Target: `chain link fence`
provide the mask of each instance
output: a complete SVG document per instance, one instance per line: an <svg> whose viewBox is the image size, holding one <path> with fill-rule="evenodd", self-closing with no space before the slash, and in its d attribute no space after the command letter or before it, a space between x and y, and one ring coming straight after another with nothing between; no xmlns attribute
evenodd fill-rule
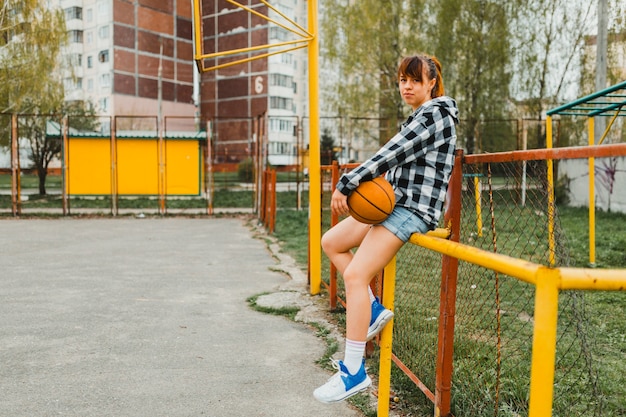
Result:
<svg viewBox="0 0 626 417"><path fill-rule="evenodd" d="M527 416L533 329L534 286L469 263L460 262L457 291L452 385L452 413L456 416ZM545 160L464 165L461 242L478 248L549 266L550 252L548 243L547 212L548 202ZM432 391L435 385L441 264L441 255L416 246L406 245L398 256L396 292L396 318L394 328L394 352L407 367L415 372L423 383ZM601 392L598 382L599 375L593 359L601 352L594 351L592 330L587 317L584 293L568 291L560 294L554 402L553 416L602 416L603 400L609 393ZM556 238L556 266L569 266L566 237L559 225L557 211ZM429 410L430 405L419 397L403 375L396 375L396 384L416 403Z"/></svg>
<svg viewBox="0 0 626 417"><path fill-rule="evenodd" d="M457 417L515 417L528 415L528 409L535 297L535 286L469 263L460 261L456 303L451 413ZM548 185L546 160L534 159L511 161L495 158L488 162L488 156L482 162L463 164L462 206L460 242L481 249L548 266L570 266L568 238L560 225L558 207L566 202L566 192L561 184L556 183L555 246L551 254L548 231ZM432 415L435 387L440 311L442 255L408 243L397 255L393 346L394 360L399 366L392 368L392 387L401 402L392 405L403 415ZM590 294L580 291L562 291L559 296L559 311L553 411L555 417L623 415L626 406L615 383L607 383L603 347L596 342L601 331L594 323L615 318L598 315L598 310L590 310L588 300ZM331 293L331 307L341 307L345 299L342 280L337 280L337 302L333 306L332 292L335 271L325 258L323 266L324 285ZM323 173L323 181L332 190L332 170L328 167ZM336 221L326 211L323 217L323 231ZM511 140L512 151L529 142ZM329 194L323 194L322 208L329 207ZM340 165L339 173L351 170L355 165ZM373 287L381 285L376 279Z"/></svg>

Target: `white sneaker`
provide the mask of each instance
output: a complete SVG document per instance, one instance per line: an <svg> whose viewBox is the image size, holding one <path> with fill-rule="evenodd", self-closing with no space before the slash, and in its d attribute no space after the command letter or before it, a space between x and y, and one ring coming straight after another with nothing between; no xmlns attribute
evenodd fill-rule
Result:
<svg viewBox="0 0 626 417"><path fill-rule="evenodd" d="M318 401L325 403L333 403L342 401L360 392L365 390L373 383L365 371L364 360L359 370L355 375L351 375L345 366L342 361L336 361L332 360L334 368L339 370L326 383L315 390L313 394Z"/></svg>

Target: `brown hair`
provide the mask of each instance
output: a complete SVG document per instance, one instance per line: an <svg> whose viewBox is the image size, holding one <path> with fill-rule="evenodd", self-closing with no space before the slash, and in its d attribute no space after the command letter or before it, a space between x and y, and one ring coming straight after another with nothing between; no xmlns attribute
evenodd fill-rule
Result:
<svg viewBox="0 0 626 417"><path fill-rule="evenodd" d="M444 95L444 90L443 79L441 73L441 65L435 56L422 55L416 55L403 58L398 67L398 77L399 79L402 75L411 77L421 82L425 71L429 81L435 78L436 82L431 92L431 97L434 98Z"/></svg>

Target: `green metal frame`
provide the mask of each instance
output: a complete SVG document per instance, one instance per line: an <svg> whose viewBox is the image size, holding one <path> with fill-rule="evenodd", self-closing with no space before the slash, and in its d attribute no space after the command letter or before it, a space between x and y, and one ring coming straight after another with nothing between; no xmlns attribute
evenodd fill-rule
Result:
<svg viewBox="0 0 626 417"><path fill-rule="evenodd" d="M570 116L586 116L588 121L588 128L589 146L597 146L602 144L617 117L626 117L626 80L610 87L547 111L547 147L552 148L552 119L553 115ZM589 157L588 161L589 165L589 266L595 266L596 258L595 215L595 158ZM554 188L552 174L552 160L548 160L549 200L549 230L553 230L553 194ZM612 117L598 142L595 144L595 126L594 117ZM550 244L554 243L554 236L550 233Z"/></svg>
<svg viewBox="0 0 626 417"><path fill-rule="evenodd" d="M560 115L581 116L591 117L602 116L626 116L626 80L600 91L594 93L571 102L547 111L548 116Z"/></svg>

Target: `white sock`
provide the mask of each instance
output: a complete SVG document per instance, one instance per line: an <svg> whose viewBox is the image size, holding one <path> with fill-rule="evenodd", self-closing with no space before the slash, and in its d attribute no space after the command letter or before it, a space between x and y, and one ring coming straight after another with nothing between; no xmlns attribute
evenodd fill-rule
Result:
<svg viewBox="0 0 626 417"><path fill-rule="evenodd" d="M370 286L368 284L368 294L369 292L370 303L372 303L374 302L376 298Z"/></svg>
<svg viewBox="0 0 626 417"><path fill-rule="evenodd" d="M349 373L353 375L357 373L361 367L366 345L366 342L354 341L346 338L346 344L344 360L343 362Z"/></svg>

